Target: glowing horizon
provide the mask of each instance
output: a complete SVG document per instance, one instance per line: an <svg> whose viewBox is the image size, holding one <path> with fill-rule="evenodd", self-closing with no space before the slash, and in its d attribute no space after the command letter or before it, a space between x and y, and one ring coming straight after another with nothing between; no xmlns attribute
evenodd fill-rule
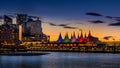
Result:
<svg viewBox="0 0 120 68"><path fill-rule="evenodd" d="M92 36L97 37L98 37L100 41L119 41L120 38L118 33L115 33L120 30L116 30L116 31L114 30L119 28L111 27L107 27L101 28L97 26L95 27L91 27L95 25L94 24L91 26L85 27L87 28L83 27L86 25L80 26L85 28L82 28L82 31L81 31L77 30L79 29L67 29L60 27L54 26L50 26L49 24L45 24L41 27L43 27L43 33L48 34L46 35L50 35L50 41L56 41L58 38L60 33L61 33L63 38L64 38L66 33L68 32L69 39L72 33L73 35L74 31L76 36L79 34L80 36L81 32L83 32L83 35L86 33L87 36L90 29ZM112 38L108 40L103 39L104 36L113 36L113 38ZM110 31L107 29L112 29ZM114 38L115 40L112 39ZM104 26L103 24L102 26ZM89 28L90 27L92 28Z"/></svg>

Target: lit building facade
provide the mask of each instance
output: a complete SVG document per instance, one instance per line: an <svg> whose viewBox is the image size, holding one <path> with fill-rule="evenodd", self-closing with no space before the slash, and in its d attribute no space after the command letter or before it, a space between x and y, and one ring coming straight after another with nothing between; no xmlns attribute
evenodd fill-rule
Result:
<svg viewBox="0 0 120 68"><path fill-rule="evenodd" d="M23 42L27 41L30 42L34 41L45 42L43 43L49 42L49 37L51 37L46 35L42 32L41 21L42 20L39 20L38 16L37 19L34 19L32 18L33 16L30 18L28 17L31 17L26 14L18 14L16 18L17 20L17 25L22 25L22 40ZM34 17L35 17L35 16L34 15Z"/></svg>
<svg viewBox="0 0 120 68"><path fill-rule="evenodd" d="M16 45L21 42L23 43L24 42L28 42L26 41L32 42L36 42L36 41L41 43L45 43L49 42L50 38L50 36L45 35L42 31L41 23L41 19L40 21L39 18L36 20L29 20L28 15L26 14L17 14L16 19L16 24L13 24L12 22L12 18L8 17L10 16L4 15L4 19L2 20L4 20L4 24L0 25L0 42L1 40L4 45L9 45L7 44L14 45L12 44Z"/></svg>
<svg viewBox="0 0 120 68"><path fill-rule="evenodd" d="M16 21L17 25L22 24L27 22L27 14L17 14Z"/></svg>
<svg viewBox="0 0 120 68"><path fill-rule="evenodd" d="M16 21L17 26L18 25L22 25L22 30L23 34L26 34L28 32L27 29L27 21L28 19L27 14L17 14Z"/></svg>
<svg viewBox="0 0 120 68"><path fill-rule="evenodd" d="M27 27L30 32L30 34L38 34L42 35L44 33L42 33L41 20L35 20L29 19L27 23Z"/></svg>
<svg viewBox="0 0 120 68"><path fill-rule="evenodd" d="M6 15L3 16L4 24L6 24L11 25L12 23L12 18L11 18Z"/></svg>
<svg viewBox="0 0 120 68"><path fill-rule="evenodd" d="M18 28L17 30L16 25L13 24L13 25L4 24L0 26L0 40L2 40L4 45L10 45L8 44L13 45L14 45L18 43L19 43L19 39Z"/></svg>

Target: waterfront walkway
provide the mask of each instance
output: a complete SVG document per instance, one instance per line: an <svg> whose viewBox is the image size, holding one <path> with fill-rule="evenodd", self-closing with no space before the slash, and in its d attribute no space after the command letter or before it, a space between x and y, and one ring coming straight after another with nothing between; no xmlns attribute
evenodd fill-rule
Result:
<svg viewBox="0 0 120 68"><path fill-rule="evenodd" d="M0 50L3 51L7 51L17 49L19 51L59 51L63 52L61 51L70 52L105 52L116 53L120 53L120 46L114 46L116 45L112 46L107 46L104 44L93 44L95 43L91 44L83 44L75 43L71 44L73 43L69 44L65 43L60 44L52 43L42 43L44 44L36 45L23 45L25 46L21 45L23 46L20 45L16 47L14 46L3 46Z"/></svg>

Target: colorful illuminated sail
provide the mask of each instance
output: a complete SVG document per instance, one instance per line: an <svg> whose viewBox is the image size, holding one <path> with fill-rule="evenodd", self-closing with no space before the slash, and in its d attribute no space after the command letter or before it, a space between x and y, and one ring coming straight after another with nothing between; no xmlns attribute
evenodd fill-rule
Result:
<svg viewBox="0 0 120 68"><path fill-rule="evenodd" d="M75 31L74 34L72 38L71 37L71 42L74 43L77 41L75 34Z"/></svg>
<svg viewBox="0 0 120 68"><path fill-rule="evenodd" d="M90 30L87 38L86 41L87 42L98 42L100 40L96 37L92 36Z"/></svg>
<svg viewBox="0 0 120 68"><path fill-rule="evenodd" d="M98 42L100 40L96 37L94 37L92 36L90 30L88 36L86 36L86 32L83 38L83 34L82 31L80 37L78 33L78 36L76 37L74 32L73 36L71 33L71 37L70 39L67 32L65 36L63 40L62 37L61 33L60 33L57 41L55 42L60 43L72 43L81 42L79 43L88 42Z"/></svg>
<svg viewBox="0 0 120 68"><path fill-rule="evenodd" d="M90 42L91 40L91 34L89 30L88 38L87 36L86 42Z"/></svg>
<svg viewBox="0 0 120 68"><path fill-rule="evenodd" d="M79 42L84 42L84 40L82 32L81 31L81 35L79 39Z"/></svg>
<svg viewBox="0 0 120 68"><path fill-rule="evenodd" d="M70 42L70 40L67 32L64 39L65 44L66 43Z"/></svg>
<svg viewBox="0 0 120 68"><path fill-rule="evenodd" d="M63 41L61 34L60 32L57 42L58 43L62 43Z"/></svg>

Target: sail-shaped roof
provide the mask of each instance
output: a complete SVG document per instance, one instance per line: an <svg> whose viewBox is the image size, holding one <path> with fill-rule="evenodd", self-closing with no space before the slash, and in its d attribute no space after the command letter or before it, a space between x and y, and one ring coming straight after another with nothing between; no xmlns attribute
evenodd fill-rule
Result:
<svg viewBox="0 0 120 68"><path fill-rule="evenodd" d="M87 36L86 42L90 42L91 40L91 32L89 30L88 38Z"/></svg>
<svg viewBox="0 0 120 68"><path fill-rule="evenodd" d="M87 42L98 42L100 40L96 37L92 36L90 30L87 38L86 41Z"/></svg>
<svg viewBox="0 0 120 68"><path fill-rule="evenodd" d="M68 34L67 32L64 38L64 42L66 43L70 42L70 40Z"/></svg>
<svg viewBox="0 0 120 68"><path fill-rule="evenodd" d="M81 35L79 39L79 42L84 42L84 40L82 32L81 31Z"/></svg>
<svg viewBox="0 0 120 68"><path fill-rule="evenodd" d="M60 32L57 42L58 43L62 43L63 41L61 34Z"/></svg>
<svg viewBox="0 0 120 68"><path fill-rule="evenodd" d="M73 38L72 36L71 41L72 43L77 42L76 35L75 37L75 33L74 31Z"/></svg>

